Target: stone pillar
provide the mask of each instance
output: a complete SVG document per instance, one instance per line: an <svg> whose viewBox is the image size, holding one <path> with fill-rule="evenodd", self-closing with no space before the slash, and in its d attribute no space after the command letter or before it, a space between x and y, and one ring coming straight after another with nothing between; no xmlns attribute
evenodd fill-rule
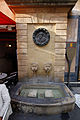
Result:
<svg viewBox="0 0 80 120"><path fill-rule="evenodd" d="M16 23L18 24L16 24L17 34L17 51L18 65L18 77L21 78L26 76L27 74L27 68L26 70L27 66L27 24Z"/></svg>

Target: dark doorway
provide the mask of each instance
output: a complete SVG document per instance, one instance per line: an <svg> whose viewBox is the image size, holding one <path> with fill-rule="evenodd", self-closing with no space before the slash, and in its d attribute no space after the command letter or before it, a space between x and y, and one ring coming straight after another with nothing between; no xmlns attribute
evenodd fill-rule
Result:
<svg viewBox="0 0 80 120"><path fill-rule="evenodd" d="M11 74L9 73L17 71L17 61L16 46L16 31L11 31L7 32L9 31L5 32L1 31L0 34L0 72L6 72L4 73Z"/></svg>

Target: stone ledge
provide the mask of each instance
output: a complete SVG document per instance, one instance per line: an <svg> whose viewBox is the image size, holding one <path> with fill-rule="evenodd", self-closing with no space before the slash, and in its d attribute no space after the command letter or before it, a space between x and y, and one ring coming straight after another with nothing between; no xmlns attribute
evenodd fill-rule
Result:
<svg viewBox="0 0 80 120"><path fill-rule="evenodd" d="M19 6L28 5L62 5L60 6L65 5L72 5L70 6L76 5L74 4L78 1L76 0L22 0L24 1L20 0L13 0L15 1L11 0L5 0L9 5L13 6L17 5L17 6L21 5Z"/></svg>

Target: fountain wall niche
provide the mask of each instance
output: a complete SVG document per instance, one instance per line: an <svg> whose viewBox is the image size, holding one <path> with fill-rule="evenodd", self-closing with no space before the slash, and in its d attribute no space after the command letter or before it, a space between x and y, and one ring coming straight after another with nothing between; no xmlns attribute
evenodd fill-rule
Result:
<svg viewBox="0 0 80 120"><path fill-rule="evenodd" d="M43 68L45 64L49 63L52 64L52 68L49 72L48 76L54 79L54 61L55 57L54 52L55 54L54 49L55 42L54 44L55 36L55 24L46 24L42 23L44 24L28 24L28 48L27 50L28 54L27 67L28 71L27 72L28 78L32 79L31 78L33 77L33 73L30 68L31 64L33 63L37 63L39 67L36 73L38 78L41 77L42 79L42 77L46 78L47 76L46 72ZM46 80L43 79L43 83L45 81L46 83ZM31 30L31 34L30 32Z"/></svg>
<svg viewBox="0 0 80 120"><path fill-rule="evenodd" d="M47 0L39 1L33 0L35 1L30 2L26 0L20 3L19 2L19 7L12 7L13 5L16 6L16 2L17 1L13 2L11 6L14 10L16 14L16 19L17 39L17 46L18 66L18 77L20 82L17 85L14 90L12 94L12 101L14 106L20 110L24 112L31 112L39 114L57 114L59 113L71 111L74 107L75 103L75 99L72 93L71 92L64 83L65 59L66 35L67 37L66 29L67 31L67 17L68 13L74 5L76 1L74 0L67 0L67 2L63 1L65 0L61 0L61 2L58 1L60 0L53 0L49 2L49 0L47 3ZM35 7L32 6L34 5Z"/></svg>

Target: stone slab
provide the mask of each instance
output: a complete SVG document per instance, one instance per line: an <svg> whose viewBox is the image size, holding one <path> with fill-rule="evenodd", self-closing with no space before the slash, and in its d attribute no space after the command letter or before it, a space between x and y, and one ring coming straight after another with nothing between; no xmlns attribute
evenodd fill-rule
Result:
<svg viewBox="0 0 80 120"><path fill-rule="evenodd" d="M28 97L37 97L37 90L31 89L28 94Z"/></svg>
<svg viewBox="0 0 80 120"><path fill-rule="evenodd" d="M45 97L54 97L53 92L52 90L45 90Z"/></svg>
<svg viewBox="0 0 80 120"><path fill-rule="evenodd" d="M44 98L45 90L38 90L38 98L41 98L39 99Z"/></svg>

